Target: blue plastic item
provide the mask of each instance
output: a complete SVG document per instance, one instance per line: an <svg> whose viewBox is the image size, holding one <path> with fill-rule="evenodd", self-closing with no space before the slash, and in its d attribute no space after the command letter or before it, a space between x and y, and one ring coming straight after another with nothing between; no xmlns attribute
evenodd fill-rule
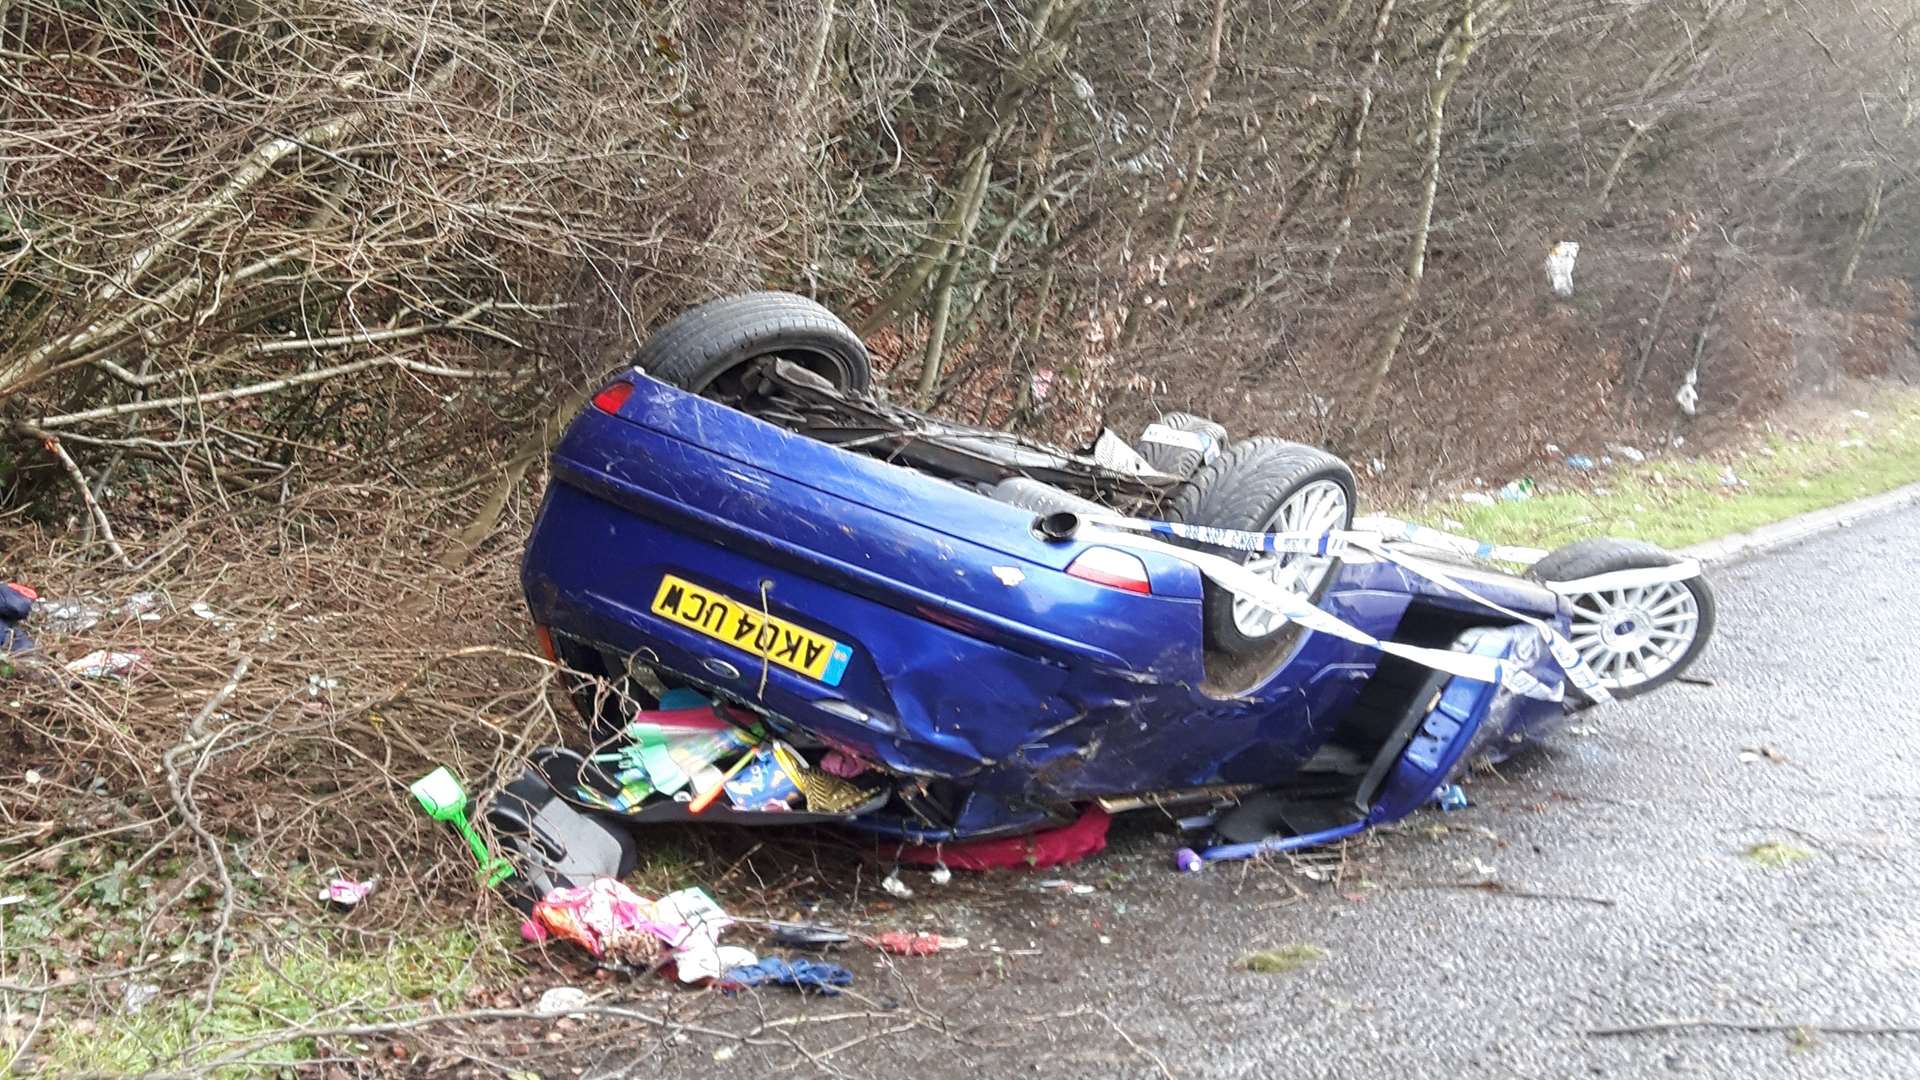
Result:
<svg viewBox="0 0 1920 1080"><path fill-rule="evenodd" d="M762 958L755 964L730 969L723 980L723 984L746 987L769 985L785 985L804 992L814 992L824 996L839 996L838 988L850 985L853 980L852 972L842 967L824 962L771 956Z"/></svg>
<svg viewBox="0 0 1920 1080"><path fill-rule="evenodd" d="M1376 650L1322 634L1304 634L1276 652L1272 668L1222 688L1203 651L1201 574L1176 555L1139 551L1153 590L1146 596L1069 576L1065 570L1089 543L1042 540L1028 511L912 470L825 444L631 372L634 391L614 415L589 408L572 423L552 454L552 478L526 551L521 579L531 614L575 667L619 671L635 656L669 682L748 707L796 745L833 746L869 765L891 800L848 824L885 835L929 843L1008 835L1064 823L1095 798L1239 785L1282 786L1325 747L1381 662ZM1368 634L1387 639L1417 621L1422 627L1488 617L1476 602L1388 563L1345 563L1334 572L1319 605ZM845 647L831 683L694 628L707 610L749 641L769 618L787 627L796 663L812 645ZM1565 721L1561 704L1505 695L1479 682L1473 708L1503 735L1533 736ZM1492 571L1458 568L1458 580L1504 607L1567 626L1559 597L1532 582ZM1427 803L1443 774L1416 792L1388 780L1367 821L1391 820ZM682 598L677 618L656 614L669 575L707 592L705 605ZM1559 671L1540 649L1528 670L1557 686ZM1518 743L1495 741L1484 752L1500 757Z"/></svg>
<svg viewBox="0 0 1920 1080"><path fill-rule="evenodd" d="M1440 789L1435 795L1434 802L1437 808L1444 812L1451 812L1465 809L1469 807L1470 803L1464 790L1459 784L1448 784Z"/></svg>

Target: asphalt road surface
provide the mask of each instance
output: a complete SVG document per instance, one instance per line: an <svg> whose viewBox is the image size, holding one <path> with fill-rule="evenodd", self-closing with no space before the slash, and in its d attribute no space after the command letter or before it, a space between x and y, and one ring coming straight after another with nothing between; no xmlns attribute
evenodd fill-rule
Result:
<svg viewBox="0 0 1920 1080"><path fill-rule="evenodd" d="M1121 818L1109 853L1060 875L1095 887L1090 894L1042 891L1032 875L966 876L942 889L910 871L917 898L893 909L866 901L845 914L967 934L968 950L879 967L854 957L866 1003L923 1020L902 1032L886 1018L795 1027L810 1054L751 1046L721 1053L696 1039L668 1056L674 1066L743 1076L778 1071L914 1078L1032 1075L1046 1077L1920 1077L1920 710L1912 684L1920 671L1920 510L1910 508L1714 574L1721 630L1695 671L1713 686L1680 685L1591 714L1582 731L1470 783L1471 809L1417 819L1315 864L1223 865L1190 877L1168 869L1176 838L1166 825ZM764 996L719 1007L739 1020L773 1009L802 1019L850 1007ZM1250 950L1301 947L1311 958L1293 973L1257 974L1235 968ZM1602 1034L1602 1030L1721 1020L1754 1030L1697 1027ZM601 1058L588 1075L619 1075L621 1063ZM1906 1035L1839 1031L1872 1027L1911 1028Z"/></svg>

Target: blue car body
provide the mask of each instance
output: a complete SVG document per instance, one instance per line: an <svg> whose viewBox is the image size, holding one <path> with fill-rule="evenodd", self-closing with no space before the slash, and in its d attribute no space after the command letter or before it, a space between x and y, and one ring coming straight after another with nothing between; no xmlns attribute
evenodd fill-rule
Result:
<svg viewBox="0 0 1920 1080"><path fill-rule="evenodd" d="M1065 573L1087 543L1048 541L1034 531L1034 514L952 483L802 436L632 371L633 392L613 412L591 407L574 421L551 455L551 480L523 562L523 586L533 620L559 640L617 662L624 657L759 713L775 726L848 751L939 797L940 813L883 811L850 824L919 840L942 841L1018 832L1058 821L1077 802L1236 785L1273 787L1310 772L1381 667L1378 651L1322 634L1299 633L1269 668L1224 679L1203 646L1201 573L1179 556L1143 550L1151 595L1109 587ZM1505 629L1487 607L1385 562L1340 565L1319 604L1368 634L1521 659L1550 687L1562 678L1531 629ZM1564 707L1453 679L1389 750L1399 757L1360 815L1370 824L1418 806L1469 754L1496 757L1563 720ZM652 610L667 575L846 646L843 654L818 678L769 662ZM1462 566L1457 577L1500 606L1566 626L1560 599L1532 582Z"/></svg>

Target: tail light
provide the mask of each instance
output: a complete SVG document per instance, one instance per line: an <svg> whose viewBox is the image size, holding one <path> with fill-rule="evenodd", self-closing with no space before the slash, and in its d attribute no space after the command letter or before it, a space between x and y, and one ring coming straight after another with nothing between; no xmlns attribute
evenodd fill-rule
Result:
<svg viewBox="0 0 1920 1080"><path fill-rule="evenodd" d="M1116 549L1096 546L1088 548L1077 556L1067 568L1066 573L1070 576L1102 585L1148 596L1152 591L1145 565L1137 556Z"/></svg>
<svg viewBox="0 0 1920 1080"><path fill-rule="evenodd" d="M549 629L545 625L535 624L533 628L533 635L535 643L542 655L558 667L560 663L556 648Z"/></svg>
<svg viewBox="0 0 1920 1080"><path fill-rule="evenodd" d="M616 414L634 392L634 385L630 382L623 380L612 383L597 393L592 399L593 406L600 411L609 414Z"/></svg>

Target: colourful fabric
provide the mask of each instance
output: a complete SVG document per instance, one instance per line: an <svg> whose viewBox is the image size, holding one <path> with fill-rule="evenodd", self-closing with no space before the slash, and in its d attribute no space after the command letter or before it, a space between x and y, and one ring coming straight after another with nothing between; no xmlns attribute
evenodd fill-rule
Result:
<svg viewBox="0 0 1920 1080"><path fill-rule="evenodd" d="M948 949L964 948L967 943L966 939L946 937L933 933L917 933L905 931L890 931L865 940L869 945L892 954L906 956L926 956Z"/></svg>
<svg viewBox="0 0 1920 1080"><path fill-rule="evenodd" d="M577 944L597 959L638 967L650 967L659 961L664 950L663 940L672 932L685 933L686 926L662 927L657 922L658 915L655 903L638 895L617 879L602 877L581 886L556 889L535 903L531 917L522 926L522 935L532 941L542 941L551 936Z"/></svg>
<svg viewBox="0 0 1920 1080"><path fill-rule="evenodd" d="M852 972L837 965L802 959L795 960L779 957L765 957L753 964L736 967L728 971L723 986L755 987L768 984L789 986L804 992L813 991L825 996L838 996L840 987L850 985L853 979Z"/></svg>
<svg viewBox="0 0 1920 1080"><path fill-rule="evenodd" d="M1089 806L1074 823L1062 827L1021 836L941 845L901 845L897 854L900 861L920 865L944 865L950 868L976 871L1001 868L1043 869L1075 862L1104 850L1111 817L1097 806Z"/></svg>

